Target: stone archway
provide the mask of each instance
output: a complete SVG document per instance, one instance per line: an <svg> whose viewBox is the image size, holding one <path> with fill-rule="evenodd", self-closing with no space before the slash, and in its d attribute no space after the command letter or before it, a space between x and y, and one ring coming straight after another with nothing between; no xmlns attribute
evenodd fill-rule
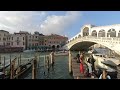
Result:
<svg viewBox="0 0 120 90"><path fill-rule="evenodd" d="M93 30L91 35L97 37L97 31L95 30Z"/></svg>
<svg viewBox="0 0 120 90"><path fill-rule="evenodd" d="M52 50L55 51L55 45L52 45Z"/></svg>
<svg viewBox="0 0 120 90"><path fill-rule="evenodd" d="M98 37L105 37L105 30L100 30L98 33Z"/></svg>
<svg viewBox="0 0 120 90"><path fill-rule="evenodd" d="M86 36L90 35L89 34L89 29L90 28L86 27L84 28L82 34L83 32L83 37Z"/></svg>
<svg viewBox="0 0 120 90"><path fill-rule="evenodd" d="M118 36L119 38L120 36L120 31L119 29Z"/></svg>
<svg viewBox="0 0 120 90"><path fill-rule="evenodd" d="M110 29L109 31L108 29L107 36L108 37L116 37L116 33L115 29Z"/></svg>
<svg viewBox="0 0 120 90"><path fill-rule="evenodd" d="M58 44L57 46L58 50L60 47Z"/></svg>

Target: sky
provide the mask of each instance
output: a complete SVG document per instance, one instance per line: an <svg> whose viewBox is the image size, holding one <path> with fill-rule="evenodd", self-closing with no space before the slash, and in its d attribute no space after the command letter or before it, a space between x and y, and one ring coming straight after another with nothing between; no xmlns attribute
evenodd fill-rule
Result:
<svg viewBox="0 0 120 90"><path fill-rule="evenodd" d="M79 33L82 26L86 24L90 24L98 26L101 26L115 24L120 24L120 11L0 11L0 30L5 30L10 32L11 33L22 31L27 31L31 33L35 33L33 32L37 31L46 35L51 34L55 34L64 35L68 37L68 38L72 38L74 36L78 33Z"/></svg>

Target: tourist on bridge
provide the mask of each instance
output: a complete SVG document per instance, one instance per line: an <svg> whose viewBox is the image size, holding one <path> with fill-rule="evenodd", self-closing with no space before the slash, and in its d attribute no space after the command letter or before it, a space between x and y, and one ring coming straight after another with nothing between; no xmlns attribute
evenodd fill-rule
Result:
<svg viewBox="0 0 120 90"><path fill-rule="evenodd" d="M80 73L83 73L84 75L84 71L83 60L83 54L81 52L80 59Z"/></svg>
<svg viewBox="0 0 120 90"><path fill-rule="evenodd" d="M90 61L90 60L89 58L87 62L89 75L90 77L92 74L92 65Z"/></svg>
<svg viewBox="0 0 120 90"><path fill-rule="evenodd" d="M80 63L80 55L78 53L76 57L77 59L77 63Z"/></svg>
<svg viewBox="0 0 120 90"><path fill-rule="evenodd" d="M95 69L95 64L94 66L95 60L92 55L89 56L91 57L87 59L91 61L90 62L92 65L92 70L94 73Z"/></svg>
<svg viewBox="0 0 120 90"><path fill-rule="evenodd" d="M108 74L108 72L104 69L102 74L100 75L99 79L111 79L111 78Z"/></svg>

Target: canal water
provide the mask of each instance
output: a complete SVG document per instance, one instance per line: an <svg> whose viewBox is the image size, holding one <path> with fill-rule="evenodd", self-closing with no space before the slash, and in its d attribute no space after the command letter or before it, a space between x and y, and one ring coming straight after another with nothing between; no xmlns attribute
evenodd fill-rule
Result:
<svg viewBox="0 0 120 90"><path fill-rule="evenodd" d="M68 56L58 56L56 57L55 58L55 64L54 69L50 69L50 71L48 74L47 69L48 68L44 68L44 58L41 57L39 61L39 65L37 73L37 79L73 79L73 78L69 73L68 67L69 68L68 64L69 60L68 62ZM21 54L21 58L27 58L34 57L34 56L36 53L32 52L28 52L24 53L13 53L11 54L11 58L13 59ZM3 62L3 58L5 55L6 63L10 61L10 54L6 53L8 54L1 54L2 60ZM32 71L30 69L29 73L22 79L32 79ZM39 53L41 52L37 53L37 56L38 55L47 55L50 53ZM21 61L24 62L26 61Z"/></svg>
<svg viewBox="0 0 120 90"><path fill-rule="evenodd" d="M37 79L73 79L73 77L69 74L69 70L68 61L69 63L68 58L68 56L59 56L55 57L55 63L54 70L52 69L51 68L49 73L47 72L47 68L44 67L44 58L41 57L39 61L39 66L37 72ZM11 53L11 57L12 61L15 57L19 57L20 55L21 54L21 58L27 58L34 57L36 53L34 52L25 52L27 53ZM6 63L9 63L10 61L10 54L8 53L4 54L0 54L2 58L2 63L3 61L3 57L5 56ZM30 72L22 79L32 79L32 70L28 71ZM104 53L109 52L104 50L106 49L101 50L103 49L98 49L96 50L100 53ZM38 52L37 55L47 55L50 53L42 53ZM73 57L77 55L76 54L79 52L74 52L76 51L72 52L72 55ZM26 60L22 61L22 62L26 62L24 61Z"/></svg>

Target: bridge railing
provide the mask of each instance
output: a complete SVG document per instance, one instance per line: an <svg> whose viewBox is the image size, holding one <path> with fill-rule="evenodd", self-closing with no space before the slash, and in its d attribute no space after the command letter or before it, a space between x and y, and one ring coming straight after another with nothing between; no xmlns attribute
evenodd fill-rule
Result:
<svg viewBox="0 0 120 90"><path fill-rule="evenodd" d="M120 38L116 37L99 37L89 36L86 36L82 37L76 38L68 42L68 44L71 43L75 43L76 41L81 39L82 40L96 40L94 41L98 40L102 40L106 41L104 40L110 41L111 41L111 40L116 42L120 42Z"/></svg>

